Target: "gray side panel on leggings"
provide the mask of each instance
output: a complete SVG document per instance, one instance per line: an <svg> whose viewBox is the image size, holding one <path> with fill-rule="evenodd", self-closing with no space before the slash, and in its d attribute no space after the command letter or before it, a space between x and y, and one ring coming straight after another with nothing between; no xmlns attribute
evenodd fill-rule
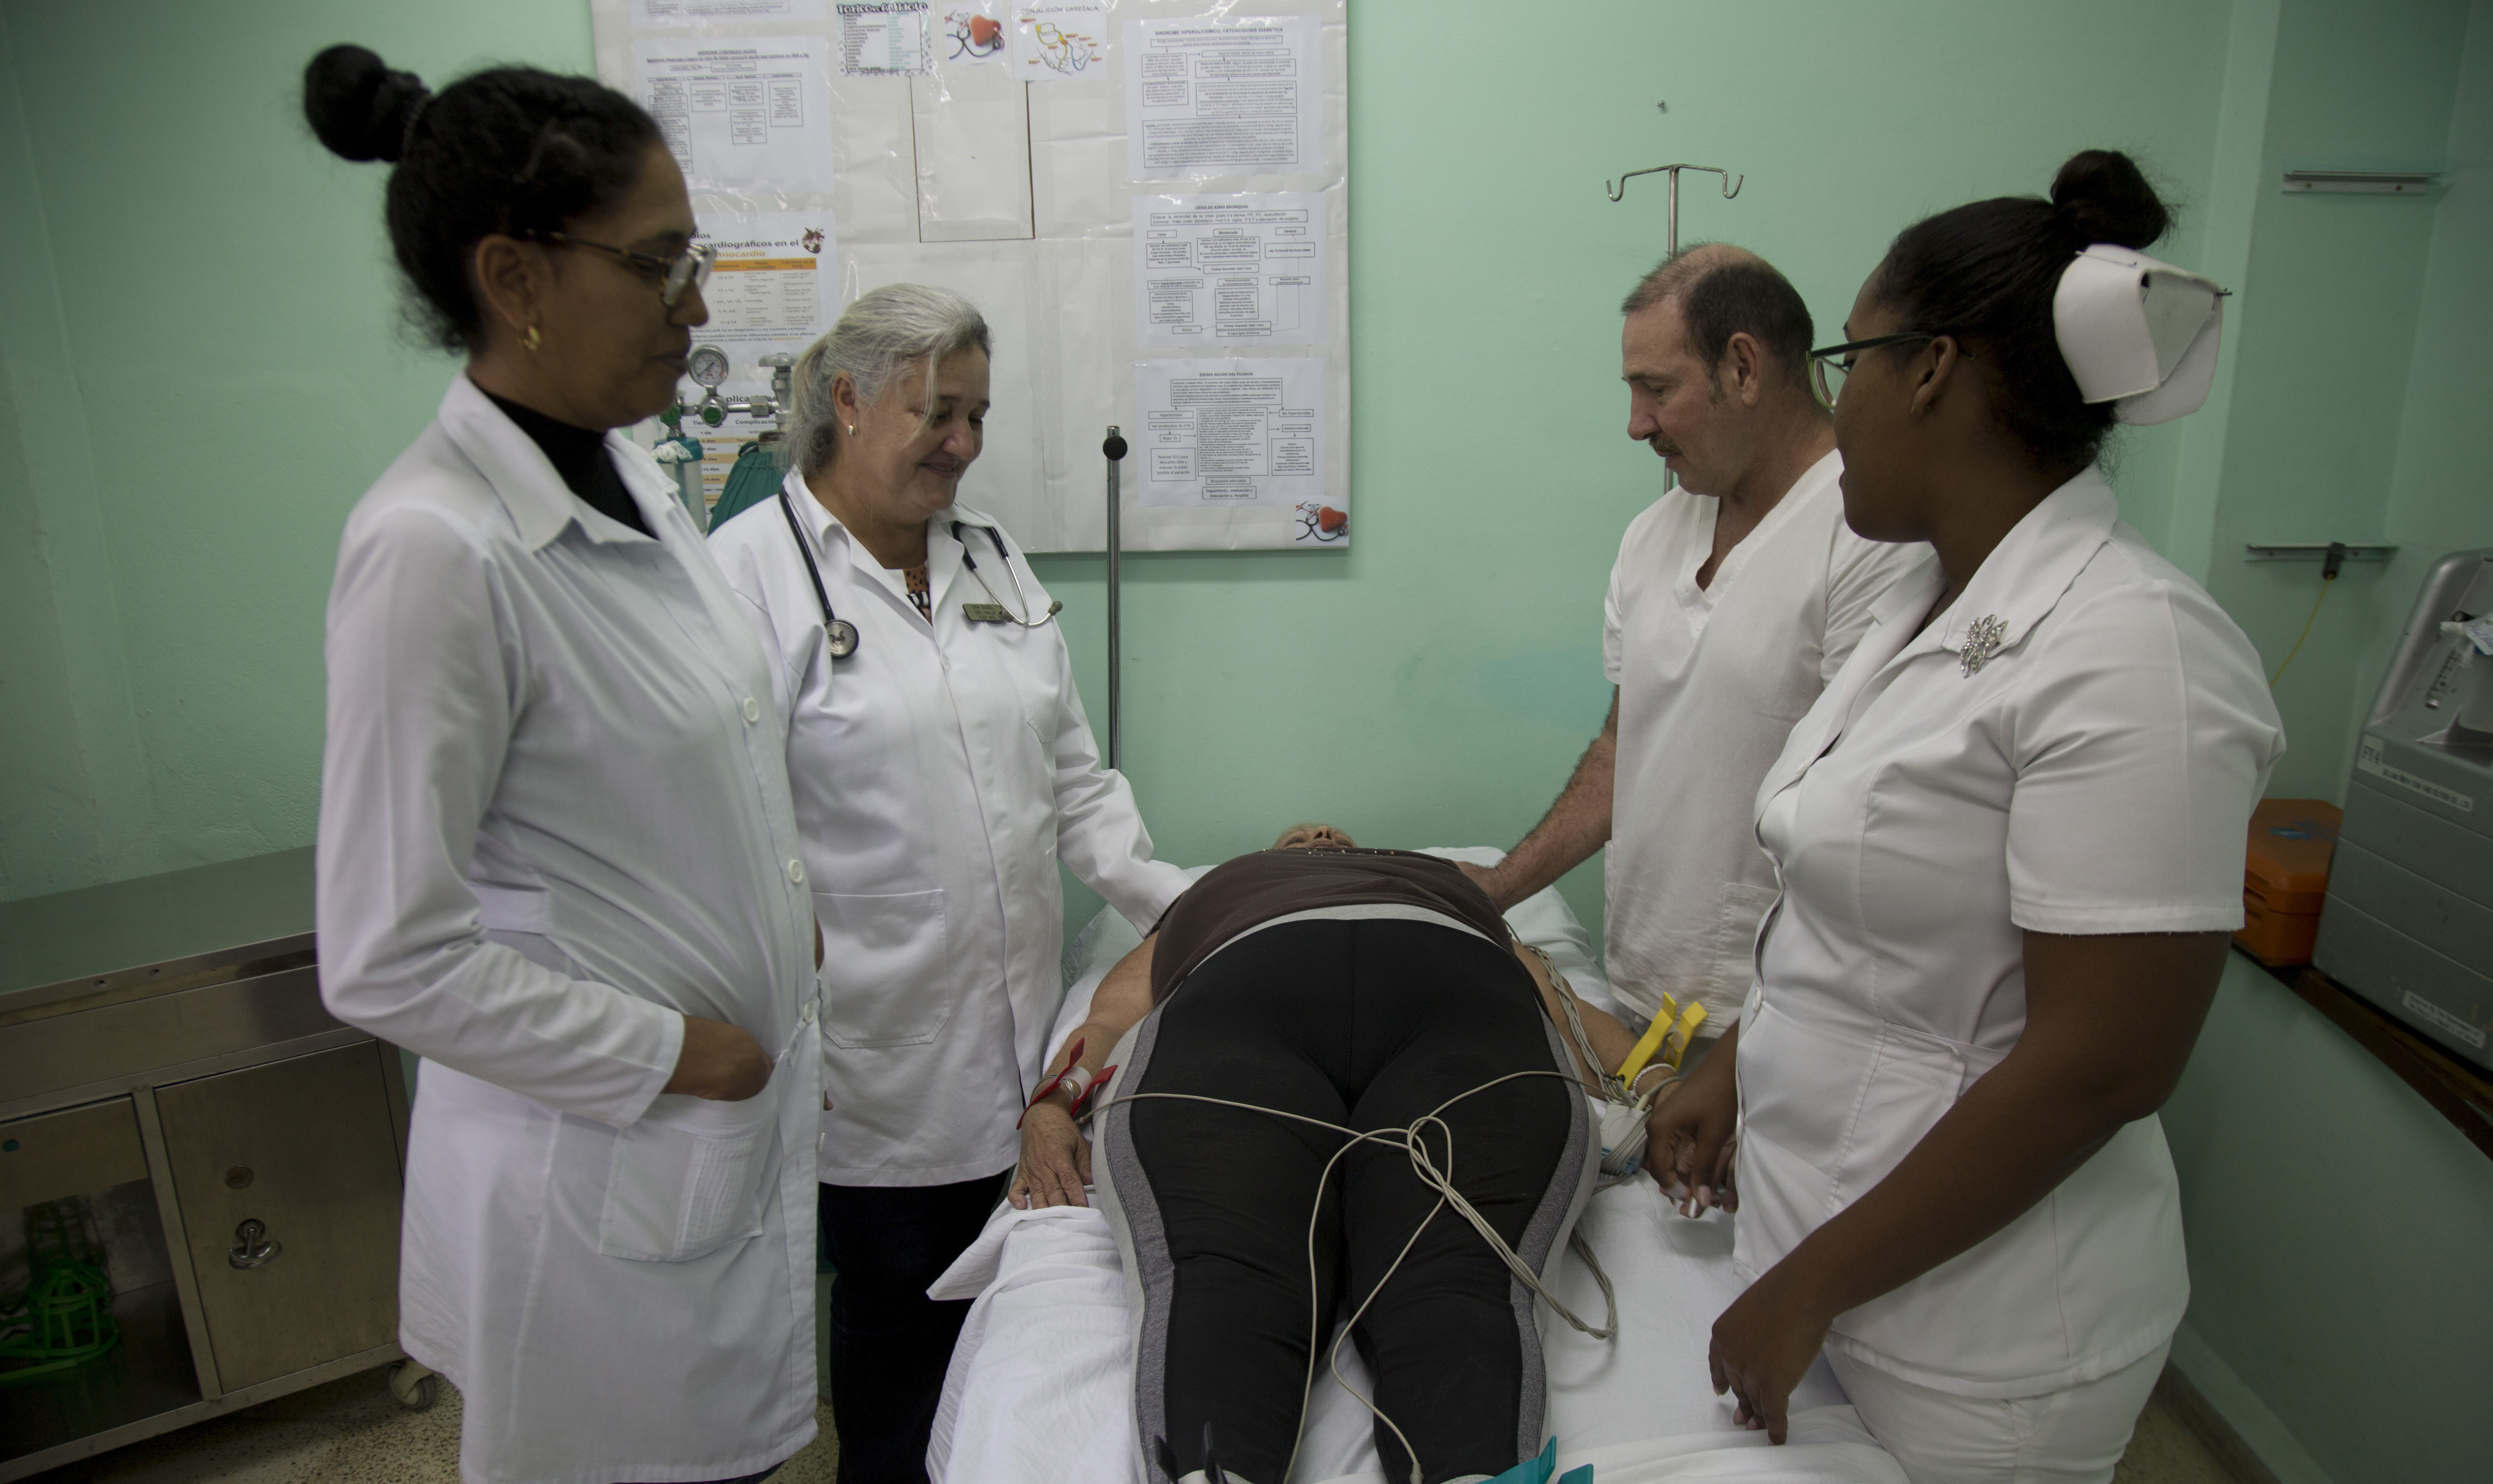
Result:
<svg viewBox="0 0 2493 1484"><path fill-rule="evenodd" d="M1566 1075L1570 1113L1567 1139L1545 1195L1515 1246L1516 1253L1534 1273L1547 1280L1555 1255L1564 1247L1598 1179L1600 1149L1586 1100L1574 1075L1573 1060L1554 1023L1545 1013L1543 1024L1554 1067ZM1542 1449L1547 1409L1546 1358L1538 1316L1538 1295L1518 1278L1510 1277L1510 1296L1517 1320L1523 1373L1517 1417L1517 1457L1530 1458Z"/></svg>
<svg viewBox="0 0 2493 1484"><path fill-rule="evenodd" d="M1097 1197L1123 1258L1135 1381L1135 1415L1145 1474L1157 1468L1155 1440L1165 1437L1167 1323L1175 1268L1149 1178L1131 1143L1131 1103L1113 1103L1119 1093L1142 1087L1161 1019L1156 1007L1122 1037L1112 1055L1119 1071L1105 1096L1111 1105L1096 1118L1094 1172Z"/></svg>

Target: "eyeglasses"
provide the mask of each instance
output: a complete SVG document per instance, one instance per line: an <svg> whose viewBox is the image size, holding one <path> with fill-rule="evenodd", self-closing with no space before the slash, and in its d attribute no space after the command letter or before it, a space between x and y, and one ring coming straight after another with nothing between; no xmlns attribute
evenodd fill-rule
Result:
<svg viewBox="0 0 2493 1484"><path fill-rule="evenodd" d="M537 240L553 244L590 249L611 254L627 264L659 278L661 304L672 310L688 289L700 289L708 282L716 257L716 247L708 243L693 243L670 258L579 238L557 231L528 233Z"/></svg>
<svg viewBox="0 0 2493 1484"><path fill-rule="evenodd" d="M1898 344L1924 342L1940 338L1945 332L1902 332L1839 344L1810 351L1809 357L1815 389L1826 406L1833 408L1858 354L1868 350ZM1972 354L1960 348L1960 354L1970 360Z"/></svg>

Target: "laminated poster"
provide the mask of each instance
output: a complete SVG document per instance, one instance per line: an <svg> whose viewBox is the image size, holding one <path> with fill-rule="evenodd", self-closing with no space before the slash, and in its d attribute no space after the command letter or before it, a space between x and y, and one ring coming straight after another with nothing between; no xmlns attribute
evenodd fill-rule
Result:
<svg viewBox="0 0 2493 1484"><path fill-rule="evenodd" d="M1295 508L1324 495L1325 362L1320 358L1142 360L1134 367L1141 503L1153 506L1196 507L1276 506Z"/></svg>
<svg viewBox="0 0 2493 1484"><path fill-rule="evenodd" d="M1316 16L1290 16L1191 21L1134 21L1126 65L1129 171L1135 181L1192 176L1307 174L1324 170L1322 52Z"/></svg>
<svg viewBox="0 0 2493 1484"><path fill-rule="evenodd" d="M782 36L637 41L633 45L638 101L652 114L692 193L737 195L826 193L831 190L832 138L824 43L820 36Z"/></svg>
<svg viewBox="0 0 2493 1484"><path fill-rule="evenodd" d="M1139 347L1202 353L1239 344L1319 346L1328 340L1326 202L1321 193L1258 193L1136 196L1134 204L1136 331Z"/></svg>

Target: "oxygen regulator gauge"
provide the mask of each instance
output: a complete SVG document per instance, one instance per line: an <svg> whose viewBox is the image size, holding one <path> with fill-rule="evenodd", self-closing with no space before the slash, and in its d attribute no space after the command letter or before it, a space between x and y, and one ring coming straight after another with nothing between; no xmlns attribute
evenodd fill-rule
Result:
<svg viewBox="0 0 2493 1484"><path fill-rule="evenodd" d="M730 359L724 351L715 345L704 344L692 348L688 358L686 373L691 380L706 389L714 389L725 381L731 368Z"/></svg>
<svg viewBox="0 0 2493 1484"><path fill-rule="evenodd" d="M705 390L704 400L693 412L705 426L715 429L723 424L730 408L719 397L717 389L730 373L731 362L726 352L716 345L703 344L692 348L687 359L685 375Z"/></svg>

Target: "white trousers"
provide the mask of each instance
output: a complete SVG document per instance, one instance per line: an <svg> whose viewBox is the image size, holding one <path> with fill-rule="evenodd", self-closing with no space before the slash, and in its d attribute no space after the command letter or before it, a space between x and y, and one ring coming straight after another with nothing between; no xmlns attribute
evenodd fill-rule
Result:
<svg viewBox="0 0 2493 1484"><path fill-rule="evenodd" d="M1966 1397L1916 1384L1863 1363L1831 1347L1824 1352L1865 1426L1901 1465L1913 1484L2109 1484L2171 1349L2169 1340L2142 1359L2096 1380L2033 1397L2006 1399Z"/></svg>

